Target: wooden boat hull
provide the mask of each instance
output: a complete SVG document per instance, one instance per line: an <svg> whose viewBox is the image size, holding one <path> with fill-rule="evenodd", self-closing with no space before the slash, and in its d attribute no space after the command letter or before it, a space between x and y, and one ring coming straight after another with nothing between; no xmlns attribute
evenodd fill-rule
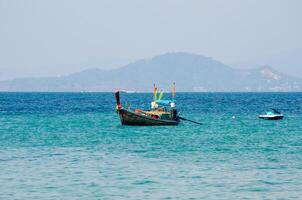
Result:
<svg viewBox="0 0 302 200"><path fill-rule="evenodd" d="M146 126L165 125L177 125L179 124L179 120L170 120L156 119L146 115L140 113L136 113L122 108L117 110L119 111L118 112L122 125L135 125Z"/></svg>

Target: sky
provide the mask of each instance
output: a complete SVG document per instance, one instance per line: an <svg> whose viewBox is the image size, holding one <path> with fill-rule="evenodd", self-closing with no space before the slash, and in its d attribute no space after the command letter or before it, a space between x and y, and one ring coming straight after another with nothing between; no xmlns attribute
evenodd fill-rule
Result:
<svg viewBox="0 0 302 200"><path fill-rule="evenodd" d="M278 55L283 51L289 52L302 48L302 0L296 0L188 0L154 0L150 1L134 0L44 0L0 0L0 80L11 79L21 77L33 77L58 76L96 67L104 69L115 68L143 58L148 58L168 52L187 52L209 56L227 64L242 63L272 55ZM283 71L295 72L288 65Z"/></svg>

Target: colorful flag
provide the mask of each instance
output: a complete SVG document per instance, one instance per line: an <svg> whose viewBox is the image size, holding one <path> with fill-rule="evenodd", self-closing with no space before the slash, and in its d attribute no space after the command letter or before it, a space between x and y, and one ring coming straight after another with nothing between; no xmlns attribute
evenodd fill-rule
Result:
<svg viewBox="0 0 302 200"><path fill-rule="evenodd" d="M174 99L175 95L175 82L173 82L172 89L172 101Z"/></svg>
<svg viewBox="0 0 302 200"><path fill-rule="evenodd" d="M157 100L157 88L155 84L154 85L154 101Z"/></svg>
<svg viewBox="0 0 302 200"><path fill-rule="evenodd" d="M163 90L160 90L160 94L158 100L160 101L162 99L163 95Z"/></svg>

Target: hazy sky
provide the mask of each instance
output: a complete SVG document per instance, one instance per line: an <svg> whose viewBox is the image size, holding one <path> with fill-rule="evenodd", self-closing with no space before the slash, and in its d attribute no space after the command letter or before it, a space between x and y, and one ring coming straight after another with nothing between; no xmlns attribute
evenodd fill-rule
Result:
<svg viewBox="0 0 302 200"><path fill-rule="evenodd" d="M116 67L138 59L150 57L167 52L184 51L210 56L228 64L242 62L292 49L302 48L302 11L302 0L296 0L166 0L152 0L148 1L138 0L106 0L84 0L80 1L74 0L0 0L0 79L8 79L16 77L60 75L93 67L108 68Z"/></svg>

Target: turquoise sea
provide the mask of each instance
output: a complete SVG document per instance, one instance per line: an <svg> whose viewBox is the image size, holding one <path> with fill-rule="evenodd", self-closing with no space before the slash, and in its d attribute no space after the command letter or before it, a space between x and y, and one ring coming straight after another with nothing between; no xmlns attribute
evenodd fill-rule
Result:
<svg viewBox="0 0 302 200"><path fill-rule="evenodd" d="M202 126L185 122L173 127L140 127L122 126L116 113L113 93L0 93L0 199L301 199L302 195L302 93L177 93L176 99L178 109L183 117L203 122ZM148 108L153 94L123 94L122 98L123 104L134 108ZM258 114L271 108L278 108L286 117L281 121L268 121L257 119Z"/></svg>

